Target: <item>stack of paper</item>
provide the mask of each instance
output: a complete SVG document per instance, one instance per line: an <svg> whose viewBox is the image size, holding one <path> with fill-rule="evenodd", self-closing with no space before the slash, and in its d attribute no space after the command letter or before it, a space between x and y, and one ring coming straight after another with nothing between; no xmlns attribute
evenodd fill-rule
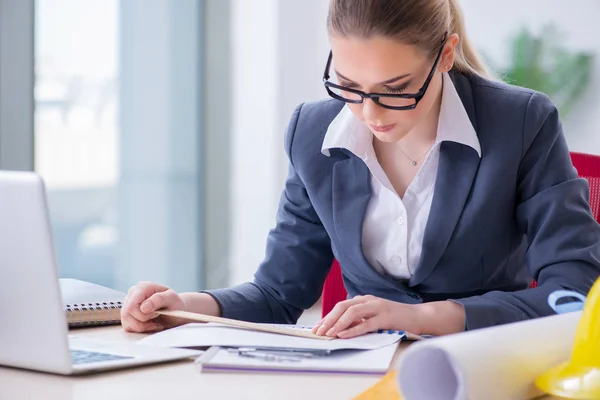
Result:
<svg viewBox="0 0 600 400"><path fill-rule="evenodd" d="M260 358L243 357L230 349L218 347L213 347L197 360L200 370L206 372L284 372L307 373L322 373L376 375L383 375L390 369L390 365L398 347L396 343L372 350L337 350L326 356L318 356L310 358L301 357L288 361L275 359L271 360Z"/></svg>
<svg viewBox="0 0 600 400"><path fill-rule="evenodd" d="M396 331L381 333L373 333L349 339L337 339L328 341L246 330L214 323L191 323L151 335L140 340L140 344L169 347L208 347L212 346L233 347L281 347L301 349L314 349L335 350L348 349L371 350L399 342L404 333ZM299 327L296 329L312 329L308 327Z"/></svg>
<svg viewBox="0 0 600 400"><path fill-rule="evenodd" d="M383 375L388 371L400 341L404 336L404 332L392 331L382 331L348 339L318 340L309 338L254 331L213 323L202 324L191 323L151 335L139 341L141 344L170 347L202 348L211 347L197 362L202 371L258 371L285 372L374 374ZM259 348L269 350L282 349L286 351L297 351L321 353L324 351L329 354L310 357L296 357L294 353L280 357L257 357L239 352L239 348ZM310 327L296 327L296 329L310 330Z"/></svg>

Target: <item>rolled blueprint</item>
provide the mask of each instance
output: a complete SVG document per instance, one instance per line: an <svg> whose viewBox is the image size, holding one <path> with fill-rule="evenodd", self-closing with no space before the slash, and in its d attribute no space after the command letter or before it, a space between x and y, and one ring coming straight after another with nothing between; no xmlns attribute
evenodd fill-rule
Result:
<svg viewBox="0 0 600 400"><path fill-rule="evenodd" d="M581 315L581 311L569 313L514 323L421 341L411 345L399 358L397 379L399 388L405 400L457 400L532 399L542 394L534 385L534 381L537 376L559 363L569 360L573 346L576 329Z"/></svg>

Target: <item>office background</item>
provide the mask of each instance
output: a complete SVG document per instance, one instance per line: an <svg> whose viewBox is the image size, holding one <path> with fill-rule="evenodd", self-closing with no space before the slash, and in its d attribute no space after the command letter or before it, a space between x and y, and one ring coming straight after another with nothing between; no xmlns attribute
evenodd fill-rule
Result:
<svg viewBox="0 0 600 400"><path fill-rule="evenodd" d="M300 102L326 98L320 79L329 49L325 27L327 0L0 0L0 167L4 169L35 169L46 180L60 276L83 279L123 290L139 280L160 281L180 291L227 286L249 280L262 258L266 235L274 223L276 207L287 170L282 135L293 108ZM600 7L596 0L544 0L489 2L462 0L469 36L495 69L518 83L544 89L560 106L567 139L572 150L600 154L600 43L592 32Z"/></svg>

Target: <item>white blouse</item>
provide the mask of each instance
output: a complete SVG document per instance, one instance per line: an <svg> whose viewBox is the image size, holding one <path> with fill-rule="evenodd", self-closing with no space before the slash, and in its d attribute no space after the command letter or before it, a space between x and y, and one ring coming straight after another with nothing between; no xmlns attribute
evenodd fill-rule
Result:
<svg viewBox="0 0 600 400"><path fill-rule="evenodd" d="M329 156L329 148L345 148L364 161L370 171L372 194L363 223L362 240L363 253L372 266L381 273L385 273L400 279L408 279L414 274L420 260L423 238L432 203L439 161L440 142L451 141L473 147L481 158L481 152L479 140L453 84L448 74L443 73L443 92L436 140L414 179L407 189L403 198L398 196L377 159L373 146L373 136L368 127L358 120L347 107L343 108L329 126L322 145L322 153ZM407 168L414 168L407 162Z"/></svg>

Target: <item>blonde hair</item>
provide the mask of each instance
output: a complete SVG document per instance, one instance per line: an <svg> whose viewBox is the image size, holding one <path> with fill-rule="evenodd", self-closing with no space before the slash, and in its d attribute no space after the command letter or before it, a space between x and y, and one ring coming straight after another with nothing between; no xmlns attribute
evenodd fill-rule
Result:
<svg viewBox="0 0 600 400"><path fill-rule="evenodd" d="M494 78L468 38L466 33L462 11L457 0L331 0L327 22L328 29L332 32L347 37L368 37L379 35L414 44L422 49L431 57L435 57L440 48L444 34L450 35L456 33L460 39L455 49L454 69L468 75L478 75L490 78Z"/></svg>

